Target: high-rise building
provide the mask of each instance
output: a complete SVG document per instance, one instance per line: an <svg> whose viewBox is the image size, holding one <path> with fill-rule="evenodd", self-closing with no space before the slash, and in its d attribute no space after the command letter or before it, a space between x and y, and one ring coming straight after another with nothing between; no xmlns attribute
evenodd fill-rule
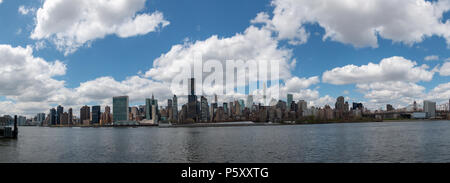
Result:
<svg viewBox="0 0 450 183"><path fill-rule="evenodd" d="M100 123L101 111L101 106L92 106L92 124L98 124Z"/></svg>
<svg viewBox="0 0 450 183"><path fill-rule="evenodd" d="M287 104L290 105L292 104L293 98L293 94L287 94Z"/></svg>
<svg viewBox="0 0 450 183"><path fill-rule="evenodd" d="M253 95L248 95L247 98L247 102L246 107L250 109L250 111L253 105Z"/></svg>
<svg viewBox="0 0 450 183"><path fill-rule="evenodd" d="M69 119L69 124L72 125L73 123L73 112L72 108L69 108L68 113L69 117L68 121Z"/></svg>
<svg viewBox="0 0 450 183"><path fill-rule="evenodd" d="M210 112L209 114L209 108L208 103L206 97L202 96L201 99L201 104L200 111L201 109L200 113L201 113L200 117L200 121L203 122L208 122ZM214 110L214 108L212 112L211 116L213 116Z"/></svg>
<svg viewBox="0 0 450 183"><path fill-rule="evenodd" d="M81 106L80 113L80 124L90 124L90 107L86 105L82 107Z"/></svg>
<svg viewBox="0 0 450 183"><path fill-rule="evenodd" d="M391 104L387 104L386 106L386 110L389 111L394 111L394 109L392 105Z"/></svg>
<svg viewBox="0 0 450 183"><path fill-rule="evenodd" d="M45 113L38 113L36 117L37 117L36 121L41 124L42 124L43 121L44 123L45 119Z"/></svg>
<svg viewBox="0 0 450 183"><path fill-rule="evenodd" d="M129 97L127 96L116 96L118 97L113 97L113 118L114 122L128 121L129 119L129 114L128 110L129 104Z"/></svg>
<svg viewBox="0 0 450 183"><path fill-rule="evenodd" d="M61 123L61 118L64 111L64 109L60 104L57 108L56 118L56 122L59 126Z"/></svg>
<svg viewBox="0 0 450 183"><path fill-rule="evenodd" d="M50 124L53 125L57 125L56 114L56 110L57 109L53 108L51 109L50 110L49 114Z"/></svg>
<svg viewBox="0 0 450 183"><path fill-rule="evenodd" d="M436 116L436 102L428 101L424 101L424 106L423 104L424 110L425 114L426 112L426 117L429 118L435 118Z"/></svg>
<svg viewBox="0 0 450 183"><path fill-rule="evenodd" d="M153 114L154 114L152 110L154 106L156 111L155 115L156 114L158 113L158 101L155 99L154 98L153 94L151 99L147 98L146 101L146 115L145 115L147 120L153 120L154 118Z"/></svg>
<svg viewBox="0 0 450 183"><path fill-rule="evenodd" d="M194 78L190 78L189 81L189 91L187 109L187 119L191 119L194 121L198 121L200 110L200 105L197 100L197 96L195 94L195 80Z"/></svg>
<svg viewBox="0 0 450 183"><path fill-rule="evenodd" d="M176 123L178 120L178 108L177 97L175 94L173 97L173 106L172 104L173 108L172 106L173 114L173 119Z"/></svg>
<svg viewBox="0 0 450 183"><path fill-rule="evenodd" d="M360 109L358 110L363 110L363 104L361 103L352 103L352 108L353 110Z"/></svg>

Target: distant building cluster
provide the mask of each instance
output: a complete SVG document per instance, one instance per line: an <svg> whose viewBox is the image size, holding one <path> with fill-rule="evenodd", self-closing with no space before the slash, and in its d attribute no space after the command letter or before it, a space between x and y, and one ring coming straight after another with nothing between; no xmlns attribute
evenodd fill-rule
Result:
<svg viewBox="0 0 450 183"><path fill-rule="evenodd" d="M189 79L188 96L188 102L179 107L177 95L167 101L167 106L163 107L158 106L158 102L153 95L149 98L145 99L145 105L135 106L129 107L129 96L117 96L112 98L112 110L110 106L105 106L103 112L100 105L92 106L81 106L78 118L74 114L71 108L64 112L64 107L60 105L55 108L50 109L48 114L40 113L31 119L27 119L23 116L18 116L18 124L22 126L27 125L60 126L78 126L131 125L155 125L161 123L183 124L240 121L269 122L288 122L292 123L313 122L348 121L361 120L409 119L450 119L450 102L443 107L437 109L436 102L428 101L423 101L423 108L419 108L415 100L411 108L407 108L395 109L391 104L387 104L385 110L379 110L371 111L364 107L363 103L353 103L350 105L343 96L337 98L333 108L328 105L321 107L308 107L308 102L304 100L294 101L293 94L287 94L287 100L272 101L269 105L255 104L252 95L248 95L246 101L240 99L229 102L219 102L216 94L210 104L205 96L198 97L195 93L195 78ZM6 115L0 118L0 126L12 125L13 117Z"/></svg>

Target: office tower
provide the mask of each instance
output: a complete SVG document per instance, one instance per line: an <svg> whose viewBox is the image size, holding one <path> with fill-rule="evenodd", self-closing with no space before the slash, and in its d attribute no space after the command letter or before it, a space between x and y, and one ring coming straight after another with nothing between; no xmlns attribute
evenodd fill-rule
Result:
<svg viewBox="0 0 450 183"><path fill-rule="evenodd" d="M101 110L101 106L92 106L92 124L99 124L100 122Z"/></svg>
<svg viewBox="0 0 450 183"><path fill-rule="evenodd" d="M103 125L112 123L112 119L111 110L109 106L106 106L105 109L104 113L101 114L100 125Z"/></svg>
<svg viewBox="0 0 450 183"><path fill-rule="evenodd" d="M195 80L194 78L190 78L189 83L189 91L187 109L187 117L188 119L192 119L194 121L198 121L200 110L200 105L197 100L197 96L195 94Z"/></svg>
<svg viewBox="0 0 450 183"><path fill-rule="evenodd" d="M69 123L69 114L66 112L64 112L61 116L61 125L68 125Z"/></svg>
<svg viewBox="0 0 450 183"><path fill-rule="evenodd" d="M228 103L223 103L223 107L225 115L229 115Z"/></svg>
<svg viewBox="0 0 450 183"><path fill-rule="evenodd" d="M342 111L344 110L345 100L343 96L339 96L341 97L338 97L336 102L335 105L335 109L338 110L342 110Z"/></svg>
<svg viewBox="0 0 450 183"><path fill-rule="evenodd" d="M307 109L307 102L304 100L300 100L298 103L298 110L301 111L306 111Z"/></svg>
<svg viewBox="0 0 450 183"><path fill-rule="evenodd" d="M417 111L417 105L416 101L414 101L413 106L413 111Z"/></svg>
<svg viewBox="0 0 450 183"><path fill-rule="evenodd" d="M189 86L188 86L189 88L188 95L195 95L195 78L190 78L189 81Z"/></svg>
<svg viewBox="0 0 450 183"><path fill-rule="evenodd" d="M41 124L42 124L43 121L44 123L45 119L45 113L38 113L37 116L36 121Z"/></svg>
<svg viewBox="0 0 450 183"><path fill-rule="evenodd" d="M173 102L172 107L173 105L172 109L173 111L173 119L176 123L178 120L178 110L177 97L175 94L173 97L173 101L171 102Z"/></svg>
<svg viewBox="0 0 450 183"><path fill-rule="evenodd" d="M82 107L81 106L80 113L80 124L83 124L88 125L90 122L90 107L86 105Z"/></svg>
<svg viewBox="0 0 450 183"><path fill-rule="evenodd" d="M134 106L135 107L131 107L130 114L131 112L130 119L131 120L137 120L139 114L139 110L138 108Z"/></svg>
<svg viewBox="0 0 450 183"><path fill-rule="evenodd" d="M247 102L246 107L250 109L250 111L253 105L253 96L252 95L248 95L247 98Z"/></svg>
<svg viewBox="0 0 450 183"><path fill-rule="evenodd" d="M293 100L293 95L291 94L287 94L287 105L291 105Z"/></svg>
<svg viewBox="0 0 450 183"><path fill-rule="evenodd" d="M358 110L363 110L364 108L362 103L352 103L352 108L353 110L360 109Z"/></svg>
<svg viewBox="0 0 450 183"><path fill-rule="evenodd" d="M240 113L242 113L245 107L246 107L243 99L241 99L237 102L239 102L240 108Z"/></svg>
<svg viewBox="0 0 450 183"><path fill-rule="evenodd" d="M127 96L116 96L118 97L113 97L113 118L114 122L128 121L129 119L129 114L128 110L129 104L129 97Z"/></svg>
<svg viewBox="0 0 450 183"><path fill-rule="evenodd" d="M426 117L428 118L432 118L436 117L436 102L428 101L424 101L424 105L423 103L424 109L425 114L426 112Z"/></svg>
<svg viewBox="0 0 450 183"><path fill-rule="evenodd" d="M209 109L207 100L203 95L201 98L201 104L200 111L201 109L200 121L203 122L208 122L209 116L209 111L208 111ZM211 116L215 115L214 114L214 111L212 111Z"/></svg>
<svg viewBox="0 0 450 183"><path fill-rule="evenodd" d="M50 114L50 124L53 125L57 125L56 114L56 110L57 109L54 108L50 109L49 116Z"/></svg>
<svg viewBox="0 0 450 183"><path fill-rule="evenodd" d="M391 104L387 104L386 109L388 111L394 111L394 109L392 105Z"/></svg>
<svg viewBox="0 0 450 183"><path fill-rule="evenodd" d="M153 115L158 113L158 103L156 99L155 100L153 94L151 99L147 98L146 101L146 119L149 120L153 120L154 118L154 116ZM153 112L153 107L155 107L155 111L157 112ZM156 119L157 117L156 115Z"/></svg>
<svg viewBox="0 0 450 183"><path fill-rule="evenodd" d="M56 122L59 126L61 123L61 118L64 111L62 106L60 104L57 108L56 118Z"/></svg>
<svg viewBox="0 0 450 183"><path fill-rule="evenodd" d="M69 108L68 112L69 118L68 120L70 121L68 121L71 126L73 123L73 112L72 108Z"/></svg>

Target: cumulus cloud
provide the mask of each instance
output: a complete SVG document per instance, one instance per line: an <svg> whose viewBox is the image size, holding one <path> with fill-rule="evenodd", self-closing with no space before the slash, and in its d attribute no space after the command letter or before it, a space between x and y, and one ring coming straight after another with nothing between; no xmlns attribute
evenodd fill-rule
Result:
<svg viewBox="0 0 450 183"><path fill-rule="evenodd" d="M41 58L35 57L33 55L33 51L31 47L12 47L9 45L0 45L0 62L2 66L0 69L0 95L10 98L18 99L26 101L41 101L44 99L55 90L63 86L65 82L56 80L53 78L56 76L64 75L66 71L66 65L59 61L48 62Z"/></svg>
<svg viewBox="0 0 450 183"><path fill-rule="evenodd" d="M374 103L385 104L390 103L406 105L412 103L412 101L423 98L424 96L425 87L416 84L411 82L393 81L387 82L376 82L368 84L358 84L356 85L358 89L365 93L364 97L370 100L368 102Z"/></svg>
<svg viewBox="0 0 450 183"><path fill-rule="evenodd" d="M441 76L450 76L450 62L446 62L446 64L445 62L441 68L440 68L439 72Z"/></svg>
<svg viewBox="0 0 450 183"><path fill-rule="evenodd" d="M381 60L379 64L370 63L367 65L357 66L353 65L349 65L342 67L335 68L330 71L325 71L322 78L324 82L339 85L357 83L386 82L387 81L405 81L412 82L425 81L429 81L433 79L434 72L429 70L427 65L418 66L416 62L400 57L395 56Z"/></svg>
<svg viewBox="0 0 450 183"><path fill-rule="evenodd" d="M145 76L156 80L169 82L176 76L186 67L192 66L194 63L194 58L197 58L199 54L204 62L212 60L219 61L224 69L229 61L236 61L240 60L246 62L252 60L258 63L264 63L271 64L276 62L280 64L279 79L287 79L291 77L290 72L292 64L296 60L292 58L292 50L284 48L279 48L278 41L272 37L270 31L251 26L242 33L239 33L231 37L225 38L220 38L216 35L212 36L206 40L186 43L172 46L169 52L163 54L153 62L153 67L145 73Z"/></svg>
<svg viewBox="0 0 450 183"><path fill-rule="evenodd" d="M441 101L447 103L450 98L450 82L446 83L444 83L437 86L429 92L426 98L426 99L431 100L437 101L439 102Z"/></svg>
<svg viewBox="0 0 450 183"><path fill-rule="evenodd" d="M56 45L59 50L63 51L67 54L72 53L82 46L88 44L94 40L103 38L108 35L116 35L123 38L146 34L169 25L169 21L165 20L162 13L157 11L151 14L138 12L144 9L146 0L125 0L103 1L79 0L45 0L42 7L37 10L35 21L36 25L30 37L37 40L46 39L50 40Z"/></svg>
<svg viewBox="0 0 450 183"><path fill-rule="evenodd" d="M429 55L431 56L427 56L423 59L426 61L435 61L439 60L439 56L437 55Z"/></svg>
<svg viewBox="0 0 450 183"><path fill-rule="evenodd" d="M368 0L364 1L356 0L337 1L331 0L273 0L272 4L274 7L272 18L265 12L259 13L252 23L261 23L265 24L265 28L275 31L278 35L278 39L284 39L289 40L291 44L301 44L307 42L309 33L304 26L308 24L316 24L325 29L325 34L323 40L329 39L358 47L378 47L378 40L377 36L397 42L401 42L409 45L415 43L421 42L425 37L437 36L445 38L450 46L450 20L443 22L441 21L444 13L450 10L450 1L444 0L433 2L422 0Z"/></svg>

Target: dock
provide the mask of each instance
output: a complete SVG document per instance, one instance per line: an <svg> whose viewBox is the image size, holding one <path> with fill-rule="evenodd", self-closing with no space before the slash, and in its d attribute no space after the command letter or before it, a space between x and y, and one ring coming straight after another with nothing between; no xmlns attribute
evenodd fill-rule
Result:
<svg viewBox="0 0 450 183"><path fill-rule="evenodd" d="M19 138L18 137L18 133L17 120L17 116L15 116L14 119L14 125L13 127L9 126L0 126L0 138L15 139Z"/></svg>

